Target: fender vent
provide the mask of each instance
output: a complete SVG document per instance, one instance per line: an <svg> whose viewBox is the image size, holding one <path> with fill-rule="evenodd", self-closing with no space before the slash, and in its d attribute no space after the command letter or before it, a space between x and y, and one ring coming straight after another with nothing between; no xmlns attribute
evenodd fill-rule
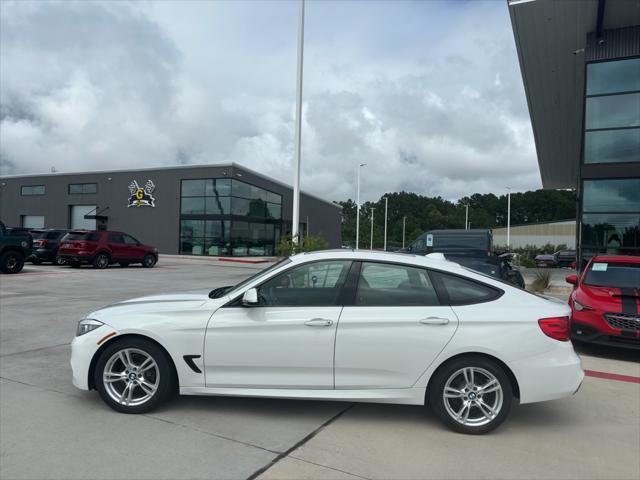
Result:
<svg viewBox="0 0 640 480"><path fill-rule="evenodd" d="M202 372L195 363L194 360L201 357L201 355L184 355L183 358L186 364L196 373L202 373Z"/></svg>

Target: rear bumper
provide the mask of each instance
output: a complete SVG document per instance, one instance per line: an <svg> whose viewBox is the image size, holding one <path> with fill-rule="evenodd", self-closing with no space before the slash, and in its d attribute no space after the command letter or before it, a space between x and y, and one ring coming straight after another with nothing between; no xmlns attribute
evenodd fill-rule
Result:
<svg viewBox="0 0 640 480"><path fill-rule="evenodd" d="M29 259L36 258L34 259L45 260L51 260L55 258L56 256L56 250L42 249L34 249L36 250L32 250L31 255L27 258Z"/></svg>
<svg viewBox="0 0 640 480"><path fill-rule="evenodd" d="M621 331L618 333L613 333L609 331L605 332L598 329L593 326L578 322L572 320L571 329L571 336L573 340L608 346L620 347L636 349L640 349L640 337L637 332L630 331L630 332Z"/></svg>
<svg viewBox="0 0 640 480"><path fill-rule="evenodd" d="M67 262L76 263L93 263L94 255L84 254L77 254L63 253L59 253L60 257Z"/></svg>

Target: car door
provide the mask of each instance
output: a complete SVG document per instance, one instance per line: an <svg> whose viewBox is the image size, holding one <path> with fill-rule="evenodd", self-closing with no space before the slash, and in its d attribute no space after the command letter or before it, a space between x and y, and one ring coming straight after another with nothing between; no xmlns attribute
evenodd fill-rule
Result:
<svg viewBox="0 0 640 480"><path fill-rule="evenodd" d="M438 297L427 270L401 264L370 262L362 262L353 305L346 305L341 314L336 338L335 355L335 388L340 389L410 388L442 350L452 337L459 321L450 306L439 304Z"/></svg>
<svg viewBox="0 0 640 480"><path fill-rule="evenodd" d="M296 266L267 280L257 288L259 301L258 306L243 306L239 299L216 311L209 322L205 339L205 374L207 387L283 388L306 389L334 389L333 368L336 326L342 309L341 302L342 289L352 261L335 260L314 262Z"/></svg>
<svg viewBox="0 0 640 480"><path fill-rule="evenodd" d="M124 243L123 235L118 233L108 233L107 243L110 253L112 260L117 261L126 259L126 247Z"/></svg>
<svg viewBox="0 0 640 480"><path fill-rule="evenodd" d="M124 255L128 259L132 261L141 261L143 258L145 253L144 249L138 240L129 235L125 234L123 235L124 247Z"/></svg>

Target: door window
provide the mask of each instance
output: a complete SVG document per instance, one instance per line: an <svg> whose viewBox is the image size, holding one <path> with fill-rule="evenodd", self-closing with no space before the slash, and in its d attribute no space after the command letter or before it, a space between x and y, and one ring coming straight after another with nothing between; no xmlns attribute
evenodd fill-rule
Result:
<svg viewBox="0 0 640 480"><path fill-rule="evenodd" d="M124 243L128 245L137 245L138 243L138 241L132 237L128 235L123 235Z"/></svg>
<svg viewBox="0 0 640 480"><path fill-rule="evenodd" d="M445 274L440 272L434 273L442 284L448 295L450 305L462 305L486 302L496 298L501 294L498 290L483 284L467 279L452 275Z"/></svg>
<svg viewBox="0 0 640 480"><path fill-rule="evenodd" d="M362 266L356 298L356 305L363 306L430 306L439 305L437 295L426 270L402 265L374 263L365 262Z"/></svg>
<svg viewBox="0 0 640 480"><path fill-rule="evenodd" d="M267 281L258 288L260 304L264 306L332 306L336 305L343 285L347 276L351 263L350 261L325 261L306 264L289 270Z"/></svg>
<svg viewBox="0 0 640 480"><path fill-rule="evenodd" d="M108 238L109 243L114 243L123 244L124 242L123 236L119 234L110 234Z"/></svg>

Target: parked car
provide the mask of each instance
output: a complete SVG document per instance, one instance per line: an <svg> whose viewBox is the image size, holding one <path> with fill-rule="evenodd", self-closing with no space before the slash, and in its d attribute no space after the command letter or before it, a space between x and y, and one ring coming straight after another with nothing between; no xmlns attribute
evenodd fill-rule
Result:
<svg viewBox="0 0 640 480"><path fill-rule="evenodd" d="M57 254L60 246L60 240L67 234L68 230L62 229L35 229L30 231L33 238L33 249L31 255L26 259L36 265L45 262L51 262L58 265L62 265L66 262Z"/></svg>
<svg viewBox="0 0 640 480"><path fill-rule="evenodd" d="M466 267L502 280L524 289L525 285L524 278L519 270L514 269L511 263L511 254L504 254L499 256L490 256L474 257L463 255L446 255L447 259Z"/></svg>
<svg viewBox="0 0 640 480"><path fill-rule="evenodd" d="M12 233L6 228L4 223L0 221L0 271L7 274L18 273L23 270L25 258L30 255L32 246L32 236L28 233L20 232Z"/></svg>
<svg viewBox="0 0 640 480"><path fill-rule="evenodd" d="M572 310L571 317L571 326L572 338L579 341L610 345L640 348L640 256L596 256L591 259L580 276L570 275L565 278L567 282L575 286L569 298L569 304Z"/></svg>
<svg viewBox="0 0 640 480"><path fill-rule="evenodd" d="M558 266L557 260L554 254L541 254L534 257L534 261L536 265L536 267L541 268L550 268Z"/></svg>
<svg viewBox="0 0 640 480"><path fill-rule="evenodd" d="M97 268L102 269L106 268L111 264L117 263L124 267L134 263L141 263L143 267L149 268L154 266L159 258L157 248L143 244L133 237L123 232L87 230L74 230L66 234L61 241L61 245L58 251L58 256L72 267L79 267L82 263L90 264Z"/></svg>
<svg viewBox="0 0 640 480"><path fill-rule="evenodd" d="M558 267L569 267L576 262L576 250L560 250L553 254L555 258L555 262Z"/></svg>
<svg viewBox="0 0 640 480"><path fill-rule="evenodd" d="M336 250L301 254L285 259L232 287L222 287L201 294L192 292L150 296L126 301L89 313L78 325L77 334L72 343L71 362L74 384L82 390L96 389L110 408L123 413L145 413L155 408L177 389L181 394L274 397L428 405L454 430L475 434L489 432L506 419L515 396L521 404L573 396L585 376L569 339L569 307L561 301L553 302L443 259L392 253Z"/></svg>
<svg viewBox="0 0 640 480"><path fill-rule="evenodd" d="M452 255L486 256L491 255L493 242L491 230L485 229L472 229L468 230L460 229L449 229L447 230L433 230L426 232L421 235L411 244L401 252L405 253L409 253L417 255L424 255L435 252Z"/></svg>

